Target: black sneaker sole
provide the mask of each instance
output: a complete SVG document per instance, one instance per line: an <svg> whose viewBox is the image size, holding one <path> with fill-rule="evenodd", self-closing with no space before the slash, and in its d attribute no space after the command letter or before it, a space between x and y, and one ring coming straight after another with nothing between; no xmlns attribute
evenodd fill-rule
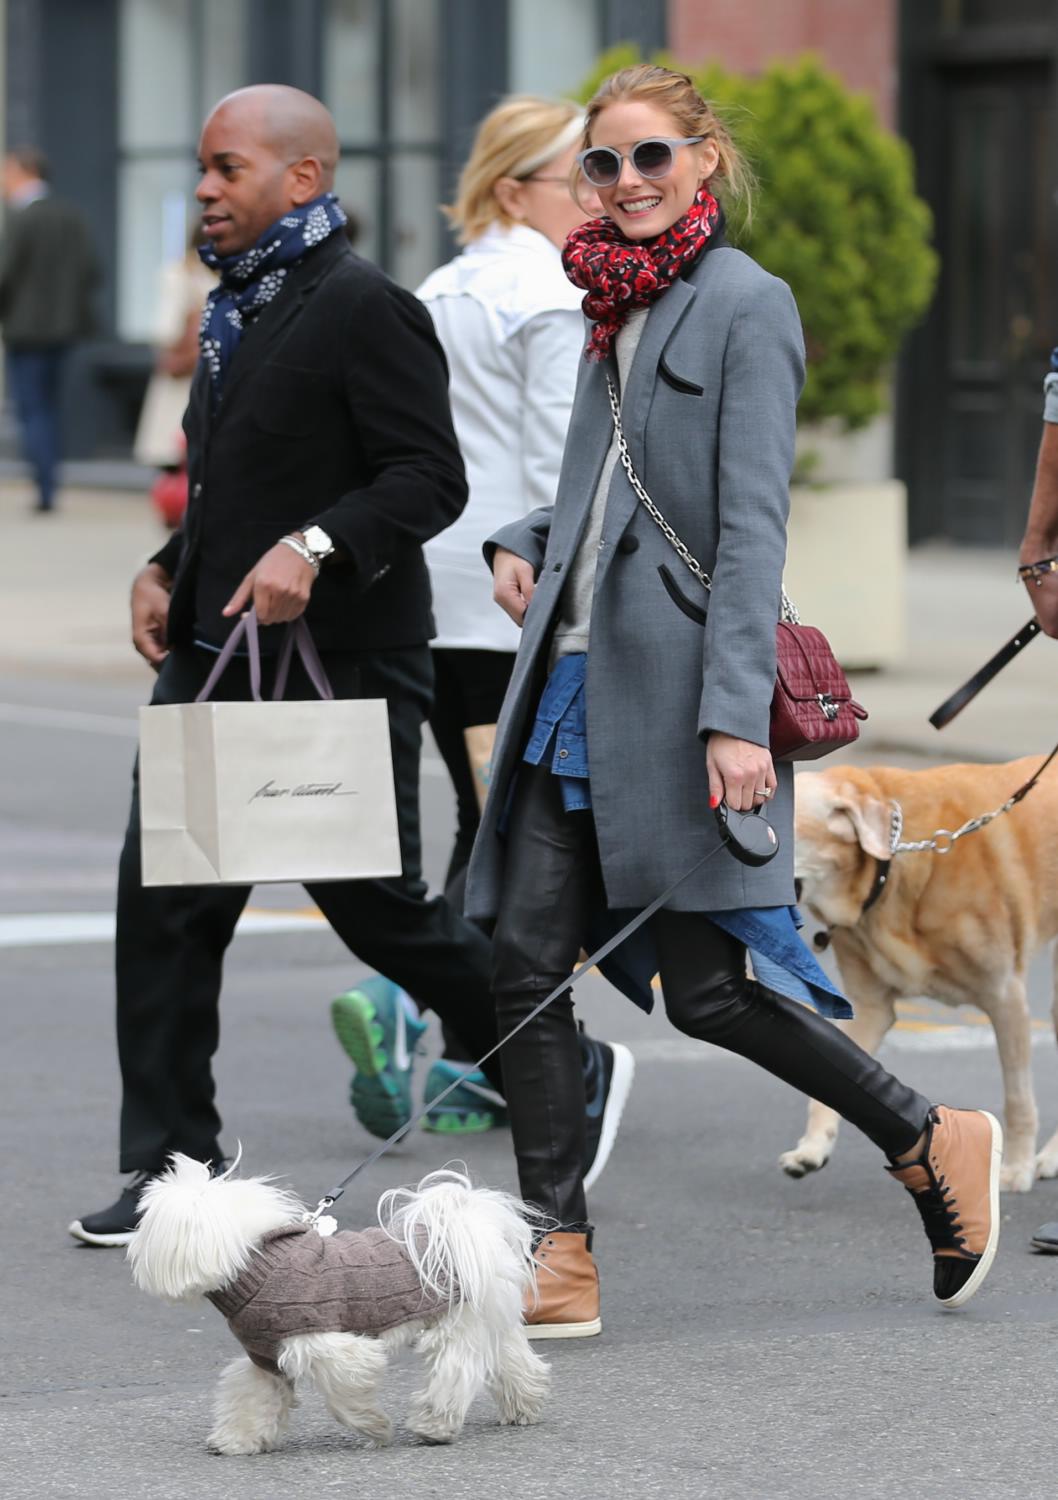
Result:
<svg viewBox="0 0 1058 1500"><path fill-rule="evenodd" d="M68 1232L77 1239L87 1244L99 1247L120 1247L127 1246L133 1238L136 1231L132 1229L105 1233L96 1232L86 1229L81 1220L74 1220L68 1227Z"/></svg>
<svg viewBox="0 0 1058 1500"><path fill-rule="evenodd" d="M634 1080L635 1066L634 1056L628 1047L614 1042L611 1046L613 1057L613 1069L604 1109L599 1141L590 1167L584 1176L584 1191L590 1191L602 1174L612 1152L625 1106Z"/></svg>

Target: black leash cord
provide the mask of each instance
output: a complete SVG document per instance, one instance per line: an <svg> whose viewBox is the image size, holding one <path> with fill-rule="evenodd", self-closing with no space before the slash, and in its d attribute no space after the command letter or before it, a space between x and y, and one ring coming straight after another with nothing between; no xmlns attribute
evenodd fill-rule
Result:
<svg viewBox="0 0 1058 1500"><path fill-rule="evenodd" d="M480 1069L518 1032L535 1019L548 1005L575 985L590 970L605 958L664 905L682 884L699 870L725 846L722 842L705 855L591 955L565 979L520 1022L473 1065L475 1070ZM310 1218L311 1223L337 1202L351 1182L364 1171L373 1165L423 1118L462 1083L462 1078L458 1078L419 1110L352 1170L339 1184L322 1198Z"/></svg>

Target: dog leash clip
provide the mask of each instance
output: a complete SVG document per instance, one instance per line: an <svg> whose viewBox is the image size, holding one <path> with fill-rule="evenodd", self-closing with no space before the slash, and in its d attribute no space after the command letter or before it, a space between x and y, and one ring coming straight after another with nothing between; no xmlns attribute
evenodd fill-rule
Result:
<svg viewBox="0 0 1058 1500"><path fill-rule="evenodd" d="M337 1220L325 1211L333 1205L334 1199L325 1195L319 1202L315 1210L303 1216L303 1221L316 1231L322 1237L327 1237L334 1234L337 1229Z"/></svg>

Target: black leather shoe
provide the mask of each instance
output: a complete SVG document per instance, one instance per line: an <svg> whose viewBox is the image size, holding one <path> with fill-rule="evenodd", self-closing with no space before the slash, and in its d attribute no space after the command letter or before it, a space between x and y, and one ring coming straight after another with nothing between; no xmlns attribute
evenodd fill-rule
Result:
<svg viewBox="0 0 1058 1500"><path fill-rule="evenodd" d="M1058 1223L1052 1222L1042 1226L1032 1235L1031 1244L1035 1250L1046 1253L1058 1254Z"/></svg>

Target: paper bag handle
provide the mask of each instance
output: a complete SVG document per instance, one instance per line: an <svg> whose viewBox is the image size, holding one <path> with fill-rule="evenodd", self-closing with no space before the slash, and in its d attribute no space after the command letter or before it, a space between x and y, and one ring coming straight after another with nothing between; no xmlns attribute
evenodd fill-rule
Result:
<svg viewBox="0 0 1058 1500"><path fill-rule="evenodd" d="M321 699L333 700L335 695L322 664L318 652L307 625L303 618L298 618L288 626L278 657L273 688L273 700L281 700L285 692L289 670L295 648L298 652L307 676Z"/></svg>
<svg viewBox="0 0 1058 1500"><path fill-rule="evenodd" d="M281 700L285 692L293 652L296 647L310 681L321 699L334 700L334 693L304 619L300 618L288 626L278 655L272 699ZM222 648L204 685L196 697L195 702L207 701L231 661L240 642L245 640L249 657L251 694L253 701L261 702L261 669L258 624L255 610L251 610L241 617Z"/></svg>
<svg viewBox="0 0 1058 1500"><path fill-rule="evenodd" d="M256 615L253 609L241 616L218 655L213 667L202 688L195 698L196 703L207 701L210 697L223 673L230 663L240 642L245 638L249 657L251 696L254 701L261 702L261 677L260 650Z"/></svg>

